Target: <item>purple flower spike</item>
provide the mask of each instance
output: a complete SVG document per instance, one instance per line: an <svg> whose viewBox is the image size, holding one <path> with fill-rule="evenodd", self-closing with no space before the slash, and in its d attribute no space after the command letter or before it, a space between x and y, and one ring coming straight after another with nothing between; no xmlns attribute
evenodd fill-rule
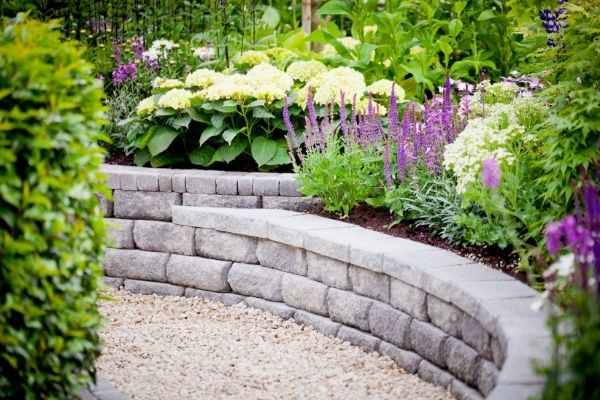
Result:
<svg viewBox="0 0 600 400"><path fill-rule="evenodd" d="M134 55L136 59L142 59L142 54L144 51L143 39L141 37L137 36L133 38L133 45Z"/></svg>
<svg viewBox="0 0 600 400"><path fill-rule="evenodd" d="M560 249L562 245L562 235L563 237L562 222L556 221L549 224L548 225L545 230L545 235L547 239L546 246L551 255L557 256Z"/></svg>
<svg viewBox="0 0 600 400"><path fill-rule="evenodd" d="M453 107L451 94L452 90L451 82L449 74L447 73L444 87L443 94L442 112L441 117L442 128L445 134L446 139L448 142L452 142L455 135L454 131L453 114Z"/></svg>
<svg viewBox="0 0 600 400"><path fill-rule="evenodd" d="M324 151L325 147L325 143L320 136L319 131L319 127L316 115L315 108L312 91L312 88L309 87L308 90L306 105L309 113L309 117L310 125L311 129L310 134L319 136L319 143L321 151ZM307 135L309 134L307 131Z"/></svg>
<svg viewBox="0 0 600 400"><path fill-rule="evenodd" d="M340 105L339 103L340 111L340 127L342 132L344 136L344 138L348 139L349 130L348 132L348 130L347 119L345 101L345 97L344 93L341 89L340 92Z"/></svg>
<svg viewBox="0 0 600 400"><path fill-rule="evenodd" d="M482 176L483 183L484 187L489 188L498 188L500 185L500 176L501 172L499 162L494 158L488 158L483 161Z"/></svg>
<svg viewBox="0 0 600 400"><path fill-rule="evenodd" d="M386 183L388 187L392 187L393 183L392 174L391 175L390 154L390 139L388 136L384 141L383 157L384 159L384 176L385 174Z"/></svg>
<svg viewBox="0 0 600 400"><path fill-rule="evenodd" d="M113 44L113 57L114 61L118 64L121 64L121 56L122 52L120 47L119 40L115 38Z"/></svg>

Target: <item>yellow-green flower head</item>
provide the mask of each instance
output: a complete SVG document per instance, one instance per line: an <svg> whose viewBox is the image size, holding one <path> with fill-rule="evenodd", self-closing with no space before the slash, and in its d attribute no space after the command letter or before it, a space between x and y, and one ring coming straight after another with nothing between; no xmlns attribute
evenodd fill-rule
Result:
<svg viewBox="0 0 600 400"><path fill-rule="evenodd" d="M410 54L411 56L415 56L419 54L424 52L425 50L424 48L418 45L416 46L411 47L410 52Z"/></svg>
<svg viewBox="0 0 600 400"><path fill-rule="evenodd" d="M314 60L308 61L297 61L290 64L286 70L287 74L295 80L302 82L306 82L314 77L323 73L327 71L327 67L322 63L318 61Z"/></svg>
<svg viewBox="0 0 600 400"><path fill-rule="evenodd" d="M396 97L399 102L405 99L405 93L404 89L397 84L390 80L385 79L381 79L374 82L367 87L367 92L375 96L390 98L392 91L393 86Z"/></svg>
<svg viewBox="0 0 600 400"><path fill-rule="evenodd" d="M265 63L254 66L247 74L247 82L255 88L255 90L259 90L264 86L271 87L273 94L277 93L279 94L284 93L284 95L276 98L283 98L286 93L290 91L293 85L293 80L289 75L273 66Z"/></svg>
<svg viewBox="0 0 600 400"><path fill-rule="evenodd" d="M341 38L336 39L348 49L353 49L362 43L360 41L352 37L345 37ZM320 53L324 57L334 57L338 55L338 53L332 45L326 44L323 48Z"/></svg>
<svg viewBox="0 0 600 400"><path fill-rule="evenodd" d="M356 113L359 115L367 115L369 110L369 98L364 97L358 101L357 100L356 107ZM371 100L371 106L373 111L377 114L382 116L387 114L387 108L380 104L375 101Z"/></svg>
<svg viewBox="0 0 600 400"><path fill-rule="evenodd" d="M269 57L266 53L262 51L249 50L240 54L238 59L236 60L236 64L242 66L254 66L263 63L269 63L270 61Z"/></svg>
<svg viewBox="0 0 600 400"><path fill-rule="evenodd" d="M313 101L317 104L323 105L333 102L340 103L340 92L344 92L345 104L351 104L354 96L361 99L366 89L366 84L363 75L359 72L348 67L338 67L322 74L320 79L322 83L316 89Z"/></svg>
<svg viewBox="0 0 600 400"><path fill-rule="evenodd" d="M156 110L157 106L152 96L146 98L141 101L140 102L137 107L137 115L142 117L150 114Z"/></svg>
<svg viewBox="0 0 600 400"><path fill-rule="evenodd" d="M207 88L205 98L211 101L230 99L237 100L241 100L252 97L254 89L249 83L246 75L234 74L224 76L223 78Z"/></svg>
<svg viewBox="0 0 600 400"><path fill-rule="evenodd" d="M176 79L167 79L160 77L158 77L154 79L153 84L153 88L158 89L164 89L183 88L185 84L181 81Z"/></svg>
<svg viewBox="0 0 600 400"><path fill-rule="evenodd" d="M274 47L276 48L271 48L264 51L264 53L278 61L283 60L287 60L293 58L297 56L294 52L286 48L280 47Z"/></svg>
<svg viewBox="0 0 600 400"><path fill-rule="evenodd" d="M363 32L365 35L369 33L376 33L378 29L378 26L376 25L368 25L363 27Z"/></svg>
<svg viewBox="0 0 600 400"><path fill-rule="evenodd" d="M306 107L306 103L308 95L308 86L306 86L293 91L296 95L296 97L294 103L298 105L303 109L307 108Z"/></svg>
<svg viewBox="0 0 600 400"><path fill-rule="evenodd" d="M176 110L183 110L190 107L191 103L192 93L185 89L172 89L167 92L159 99L158 104L161 107L168 108L172 108Z"/></svg>
<svg viewBox="0 0 600 400"><path fill-rule="evenodd" d="M224 75L220 73L209 69L203 68L195 71L189 74L186 78L185 87L193 87L203 89L213 84L224 77Z"/></svg>
<svg viewBox="0 0 600 400"><path fill-rule="evenodd" d="M262 85L255 88L253 92L253 97L260 100L265 100L267 104L277 100L283 99L287 95L286 91L281 88L274 85Z"/></svg>

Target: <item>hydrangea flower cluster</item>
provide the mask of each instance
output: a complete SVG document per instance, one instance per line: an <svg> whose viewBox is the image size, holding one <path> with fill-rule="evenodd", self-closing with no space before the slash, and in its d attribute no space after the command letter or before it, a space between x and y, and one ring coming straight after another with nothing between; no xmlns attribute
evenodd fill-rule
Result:
<svg viewBox="0 0 600 400"><path fill-rule="evenodd" d="M261 51L251 50L247 50L239 55L239 57L235 61L236 65L247 67L255 66L264 63L269 63L270 61L269 56L265 52Z"/></svg>
<svg viewBox="0 0 600 400"><path fill-rule="evenodd" d="M394 89L397 101L401 102L405 97L405 93L402 87L398 86L395 82L386 79L382 79L374 82L366 88L367 92L373 95L389 99L392 93L392 89Z"/></svg>
<svg viewBox="0 0 600 400"><path fill-rule="evenodd" d="M178 44L170 40L162 39L158 39L153 42L150 48L142 53L143 59L152 60L157 60L161 58L166 59L170 50L180 47Z"/></svg>
<svg viewBox="0 0 600 400"><path fill-rule="evenodd" d="M348 105L356 95L359 100L362 97L367 88L364 77L361 73L348 67L337 67L318 76L310 80L307 85L315 90L314 98L315 104L323 105L340 102L340 93L344 91L346 102Z"/></svg>
<svg viewBox="0 0 600 400"><path fill-rule="evenodd" d="M307 82L314 77L321 74L327 72L327 68L324 64L319 61L313 60L308 61L296 61L290 64L286 70L287 74L295 80L301 82Z"/></svg>
<svg viewBox="0 0 600 400"><path fill-rule="evenodd" d="M175 79L167 79L160 77L156 77L153 82L153 88L158 89L167 89L180 88L184 87L184 83L182 81Z"/></svg>
<svg viewBox="0 0 600 400"><path fill-rule="evenodd" d="M151 96L144 99L138 104L136 112L138 116L143 117L149 115L155 111L158 107L154 100L153 96Z"/></svg>
<svg viewBox="0 0 600 400"><path fill-rule="evenodd" d="M192 88L204 89L223 79L225 75L210 69L203 68L195 71L187 75L185 82L185 87Z"/></svg>
<svg viewBox="0 0 600 400"><path fill-rule="evenodd" d="M185 89L172 89L164 94L158 101L158 106L165 108L171 108L175 110L180 111L185 109L191 107L191 100L193 93Z"/></svg>

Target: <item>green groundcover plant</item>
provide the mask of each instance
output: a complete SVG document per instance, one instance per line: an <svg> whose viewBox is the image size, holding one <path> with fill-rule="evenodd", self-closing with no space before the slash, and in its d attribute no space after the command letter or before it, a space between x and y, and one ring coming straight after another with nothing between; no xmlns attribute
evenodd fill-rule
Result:
<svg viewBox="0 0 600 400"><path fill-rule="evenodd" d="M63 41L56 22L40 23L21 14L11 21L3 21L0 33L0 399L66 399L75 394L77 389L95 378L94 360L100 353L99 332L100 318L96 304L103 249L104 224L96 195L105 191L99 168L104 154L97 142L104 111L101 101L103 95L100 82L93 78L93 67L82 59L82 51L73 43Z"/></svg>

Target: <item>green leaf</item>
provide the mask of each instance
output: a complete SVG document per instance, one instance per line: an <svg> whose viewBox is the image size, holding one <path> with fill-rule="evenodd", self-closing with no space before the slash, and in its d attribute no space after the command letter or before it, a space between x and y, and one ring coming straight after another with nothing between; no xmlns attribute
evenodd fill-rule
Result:
<svg viewBox="0 0 600 400"><path fill-rule="evenodd" d="M246 149L247 145L247 141L235 140L231 145L225 144L219 147L215 153L213 157L213 162L220 161L224 161L228 163L232 161L236 158Z"/></svg>
<svg viewBox="0 0 600 400"><path fill-rule="evenodd" d="M236 100L228 99L230 100L225 100L222 105L225 107L237 107L238 103L239 104Z"/></svg>
<svg viewBox="0 0 600 400"><path fill-rule="evenodd" d="M202 132L199 142L199 146L202 146L206 141L215 136L217 136L221 134L222 131L223 133L224 128L216 128L212 126L211 126L207 128Z"/></svg>
<svg viewBox="0 0 600 400"><path fill-rule="evenodd" d="M252 156L257 163L259 167L268 163L275 155L277 151L277 142L262 136L255 138L252 143L251 148L251 152Z"/></svg>
<svg viewBox="0 0 600 400"><path fill-rule="evenodd" d="M160 126L154 132L148 143L148 148L153 157L160 153L166 150L170 146L174 139L178 136L180 132L170 127Z"/></svg>
<svg viewBox="0 0 600 400"><path fill-rule="evenodd" d="M211 124L216 128L221 128L223 125L224 121L227 116L222 114L216 114L212 116L211 117Z"/></svg>
<svg viewBox="0 0 600 400"><path fill-rule="evenodd" d="M124 126L133 123L138 123L142 121L139 117L130 117L119 121L117 124L117 126Z"/></svg>
<svg viewBox="0 0 600 400"><path fill-rule="evenodd" d="M349 17L352 16L352 9L348 3L343 0L330 0L318 9L318 15L344 15Z"/></svg>
<svg viewBox="0 0 600 400"><path fill-rule="evenodd" d="M146 149L142 149L142 150L137 151L134 157L134 164L137 166L143 166L149 162L150 162L151 158L151 156L150 152Z"/></svg>
<svg viewBox="0 0 600 400"><path fill-rule="evenodd" d="M195 149L187 155L189 156L190 162L196 165L200 165L206 167L212 164L212 160L216 150L215 148L209 145L206 145Z"/></svg>
<svg viewBox="0 0 600 400"><path fill-rule="evenodd" d="M173 120L171 124L174 128L188 128L191 121L192 120L190 115L185 114L180 117Z"/></svg>
<svg viewBox="0 0 600 400"><path fill-rule="evenodd" d="M262 108L255 108L254 107L252 116L255 118L262 119L268 119L277 118L272 114L265 110L265 109L261 107Z"/></svg>
<svg viewBox="0 0 600 400"><path fill-rule="evenodd" d="M191 118L192 120L204 123L210 123L210 119L204 114L200 112L194 108L188 108L186 111Z"/></svg>
<svg viewBox="0 0 600 400"><path fill-rule="evenodd" d="M487 9L482 12L477 19L477 21L486 21L495 18L496 16L493 11L494 10Z"/></svg>
<svg viewBox="0 0 600 400"><path fill-rule="evenodd" d="M461 16L460 15L467 4L467 2L465 1L456 1L454 4L454 11L457 15Z"/></svg>
<svg viewBox="0 0 600 400"><path fill-rule="evenodd" d="M172 152L165 152L167 153L160 154L154 157L152 157L151 162L152 167L156 168L179 163L184 161L184 157L180 153Z"/></svg>
<svg viewBox="0 0 600 400"><path fill-rule="evenodd" d="M265 10L261 19L261 22L265 24L265 26L269 29L274 29L279 25L280 21L280 15L279 11L275 8L270 6L266 6Z"/></svg>
<svg viewBox="0 0 600 400"><path fill-rule="evenodd" d="M263 105L267 102L265 100L261 99L257 100L255 100L245 106L248 107L252 107L265 106Z"/></svg>
<svg viewBox="0 0 600 400"><path fill-rule="evenodd" d="M277 149L275 154L271 160L266 164L271 166L291 164L291 160L288 153L288 149L286 141L284 139L277 142Z"/></svg>
<svg viewBox="0 0 600 400"><path fill-rule="evenodd" d="M161 108L154 114L157 116L170 116L175 115L176 112L172 109L171 108L165 109L167 108Z"/></svg>
<svg viewBox="0 0 600 400"><path fill-rule="evenodd" d="M454 37L455 37L462 31L463 25L462 21L458 19L454 19L450 21L448 26L449 30L449 34Z"/></svg>
<svg viewBox="0 0 600 400"><path fill-rule="evenodd" d="M234 128L226 129L223 133L222 135L224 140L229 144L236 138L238 134L246 129L245 127L243 128L236 129Z"/></svg>

